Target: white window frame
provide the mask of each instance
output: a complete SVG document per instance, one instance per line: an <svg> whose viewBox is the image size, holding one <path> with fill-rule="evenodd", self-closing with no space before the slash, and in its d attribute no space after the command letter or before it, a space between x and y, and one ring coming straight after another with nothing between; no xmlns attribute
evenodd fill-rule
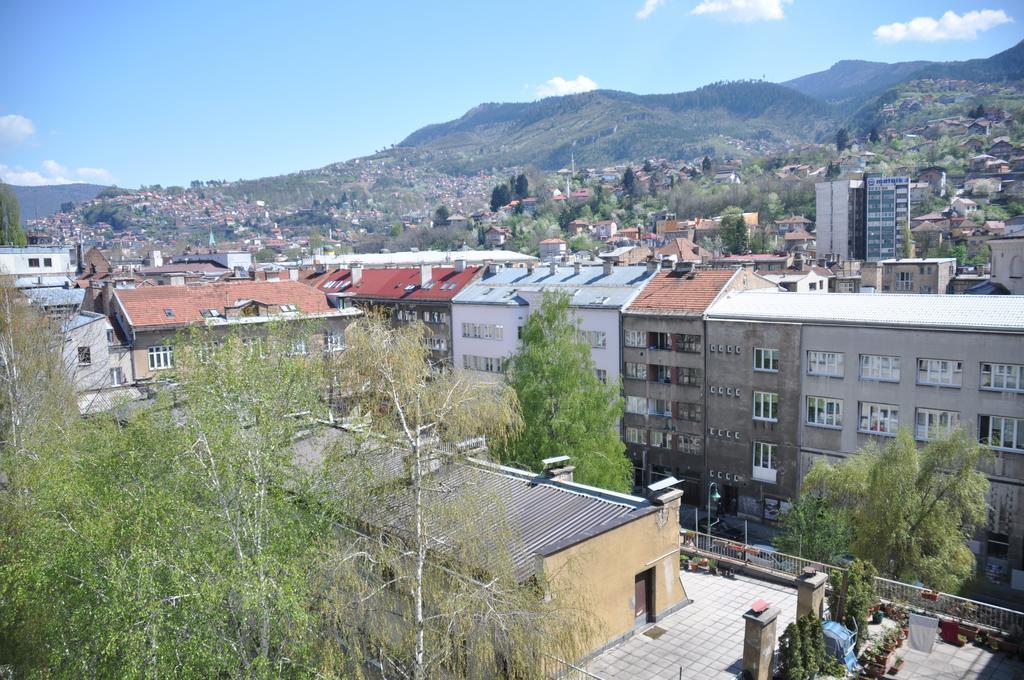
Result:
<svg viewBox="0 0 1024 680"><path fill-rule="evenodd" d="M117 367L109 369L109 375L111 380L110 384L114 387L121 386L125 384L123 369L120 367Z"/></svg>
<svg viewBox="0 0 1024 680"><path fill-rule="evenodd" d="M960 388L962 384L962 370L963 362L958 360L923 358L917 358L917 384L922 385Z"/></svg>
<svg viewBox="0 0 1024 680"><path fill-rule="evenodd" d="M901 382L901 360L899 356L887 355L861 354L859 361L859 375L860 379L884 382Z"/></svg>
<svg viewBox="0 0 1024 680"><path fill-rule="evenodd" d="M647 332L638 330L626 330L624 334L624 347L639 348L645 349L647 344Z"/></svg>
<svg viewBox="0 0 1024 680"><path fill-rule="evenodd" d="M992 362L981 362L981 371L980 390L989 391L1024 392L1024 365Z"/></svg>
<svg viewBox="0 0 1024 680"><path fill-rule="evenodd" d="M677 450L683 453L699 455L702 451L702 441L700 436L691 434L681 433L677 433L676 438L676 446Z"/></svg>
<svg viewBox="0 0 1024 680"><path fill-rule="evenodd" d="M345 336L343 332L331 331L327 331L324 335L324 344L325 352L335 352L345 350Z"/></svg>
<svg viewBox="0 0 1024 680"><path fill-rule="evenodd" d="M807 396L806 401L806 412L805 423L810 426L835 429L842 429L842 422L843 400L830 397L816 396Z"/></svg>
<svg viewBox="0 0 1024 680"><path fill-rule="evenodd" d="M775 373L779 372L779 349L773 348L755 347L753 353L753 370L759 372L768 372Z"/></svg>
<svg viewBox="0 0 1024 680"><path fill-rule="evenodd" d="M646 429L628 426L625 429L625 439L627 443L638 445L646 445Z"/></svg>
<svg viewBox="0 0 1024 680"><path fill-rule="evenodd" d="M648 398L648 411L649 415L661 417L672 417L672 401L665 399ZM665 408L659 409L658 407L659 403L663 404Z"/></svg>
<svg viewBox="0 0 1024 680"><path fill-rule="evenodd" d="M77 362L78 366L88 366L92 364L91 351L91 347L87 346L77 346Z"/></svg>
<svg viewBox="0 0 1024 680"><path fill-rule="evenodd" d="M658 448L671 448L671 435L663 430L650 430L648 434L649 442L650 446Z"/></svg>
<svg viewBox="0 0 1024 680"><path fill-rule="evenodd" d="M859 414L858 425L858 432L883 436L896 436L899 429L899 409L898 405L869 402L860 402L858 409ZM875 425L873 429L872 425L873 421Z"/></svg>
<svg viewBox="0 0 1024 680"><path fill-rule="evenodd" d="M607 383L607 369L595 368L595 374L599 381L605 384Z"/></svg>
<svg viewBox="0 0 1024 680"><path fill-rule="evenodd" d="M778 407L779 397L778 393L754 391L753 396L753 419L758 421L771 422L778 422Z"/></svg>
<svg viewBox="0 0 1024 680"><path fill-rule="evenodd" d="M957 411L923 408L917 408L915 414L915 438L920 441L930 441L947 437L959 426L960 415Z"/></svg>
<svg viewBox="0 0 1024 680"><path fill-rule="evenodd" d="M843 353L817 350L809 350L807 353L807 374L812 375L832 377L838 377L840 378L844 376L844 357Z"/></svg>
<svg viewBox="0 0 1024 680"><path fill-rule="evenodd" d="M647 399L643 397L628 395L625 398L625 412L628 413L640 415L646 415L648 410Z"/></svg>
<svg viewBox="0 0 1024 680"><path fill-rule="evenodd" d="M778 468L777 453L778 445L774 443L758 441L754 441L752 448L752 478L757 481L775 484L777 480L777 472Z"/></svg>
<svg viewBox="0 0 1024 680"><path fill-rule="evenodd" d="M1020 453L1024 453L1024 419L1005 416L982 414L979 418L979 442L997 450ZM993 432L998 428L1000 435L998 445L991 444Z"/></svg>
<svg viewBox="0 0 1024 680"><path fill-rule="evenodd" d="M580 339L587 343L591 348L604 349L607 345L607 335L605 331L587 330L580 329L579 333Z"/></svg>
<svg viewBox="0 0 1024 680"><path fill-rule="evenodd" d="M150 346L147 351L148 367L150 371L163 370L173 368L173 347L168 345L157 345L155 346Z"/></svg>
<svg viewBox="0 0 1024 680"><path fill-rule="evenodd" d="M626 378L646 381L648 373L647 364L643 363L625 362L625 368Z"/></svg>

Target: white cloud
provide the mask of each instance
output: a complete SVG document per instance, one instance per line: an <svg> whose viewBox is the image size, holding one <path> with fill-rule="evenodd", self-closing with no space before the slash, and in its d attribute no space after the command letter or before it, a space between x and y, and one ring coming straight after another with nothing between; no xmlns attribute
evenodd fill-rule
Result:
<svg viewBox="0 0 1024 680"><path fill-rule="evenodd" d="M27 186L34 186L64 184L82 182L104 184L114 184L114 179L110 172L102 168L87 167L69 168L53 160L43 160L41 164L41 171L9 166L0 164L0 180L9 184Z"/></svg>
<svg viewBox="0 0 1024 680"><path fill-rule="evenodd" d="M667 0L645 0L643 5L636 13L635 17L642 20L648 18L658 7L664 4Z"/></svg>
<svg viewBox="0 0 1024 680"><path fill-rule="evenodd" d="M583 75L579 75L576 79L568 80L559 76L554 77L536 87L535 92L536 96L540 98L552 96L557 96L581 93L597 89L597 83L591 79Z"/></svg>
<svg viewBox="0 0 1024 680"><path fill-rule="evenodd" d="M0 145L13 145L24 141L30 137L35 133L35 127L33 123L30 119L20 115L14 114L0 115Z"/></svg>
<svg viewBox="0 0 1024 680"><path fill-rule="evenodd" d="M962 15L947 10L939 19L928 17L918 17L904 23L898 22L880 26L874 32L875 39L884 42L899 42L907 40L932 42L947 40L968 40L975 39L979 33L1000 25L1014 21L1002 10L970 10Z"/></svg>
<svg viewBox="0 0 1024 680"><path fill-rule="evenodd" d="M728 21L739 22L750 22L764 20L779 20L785 17L783 5L791 3L793 0L702 0L691 12L691 14L716 16Z"/></svg>

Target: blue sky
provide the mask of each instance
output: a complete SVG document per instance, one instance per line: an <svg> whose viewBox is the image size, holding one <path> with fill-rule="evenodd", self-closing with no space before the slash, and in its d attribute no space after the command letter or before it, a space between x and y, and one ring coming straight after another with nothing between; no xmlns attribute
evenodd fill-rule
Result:
<svg viewBox="0 0 1024 680"><path fill-rule="evenodd" d="M736 0L641 0L477 2L342 2L315 1L227 3L184 0L166 3L3 0L0 4L4 38L0 43L0 178L14 184L95 181L133 187L143 184L186 184L191 180L252 178L312 168L366 154L396 142L422 125L453 119L480 102L531 100L540 94L598 87L645 93L684 91L712 81L763 77L776 82L826 68L839 59L902 60L954 60L990 56L1024 38L1024 4L1019 0L942 1Z"/></svg>

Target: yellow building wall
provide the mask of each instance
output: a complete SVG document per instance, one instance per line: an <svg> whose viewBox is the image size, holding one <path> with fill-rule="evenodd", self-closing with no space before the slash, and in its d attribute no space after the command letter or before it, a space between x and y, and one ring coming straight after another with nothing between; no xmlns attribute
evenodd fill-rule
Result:
<svg viewBox="0 0 1024 680"><path fill-rule="evenodd" d="M594 629L588 651L596 650L635 628L634 589L636 575L653 568L654 572L652 615L656 616L687 599L680 577L679 550L678 498L655 512L543 558L542 570L548 584L548 591L556 602L589 613L589 625Z"/></svg>

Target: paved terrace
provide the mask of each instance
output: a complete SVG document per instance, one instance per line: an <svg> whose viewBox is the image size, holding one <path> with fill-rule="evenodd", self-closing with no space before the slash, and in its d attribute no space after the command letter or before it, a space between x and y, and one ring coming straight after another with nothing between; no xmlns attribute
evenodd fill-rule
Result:
<svg viewBox="0 0 1024 680"><path fill-rule="evenodd" d="M596 658L585 669L601 680L622 680L735 679L741 671L744 624L742 616L756 598L762 598L781 610L777 625L777 637L795 617L797 596L794 588L739 575L732 579L700 572L682 572L683 582L692 603ZM956 680L967 679L990 680L1024 680L1024 662L971 645L959 648L937 640L931 654L910 650L905 645L896 652L906 660L897 677L912 680Z"/></svg>

